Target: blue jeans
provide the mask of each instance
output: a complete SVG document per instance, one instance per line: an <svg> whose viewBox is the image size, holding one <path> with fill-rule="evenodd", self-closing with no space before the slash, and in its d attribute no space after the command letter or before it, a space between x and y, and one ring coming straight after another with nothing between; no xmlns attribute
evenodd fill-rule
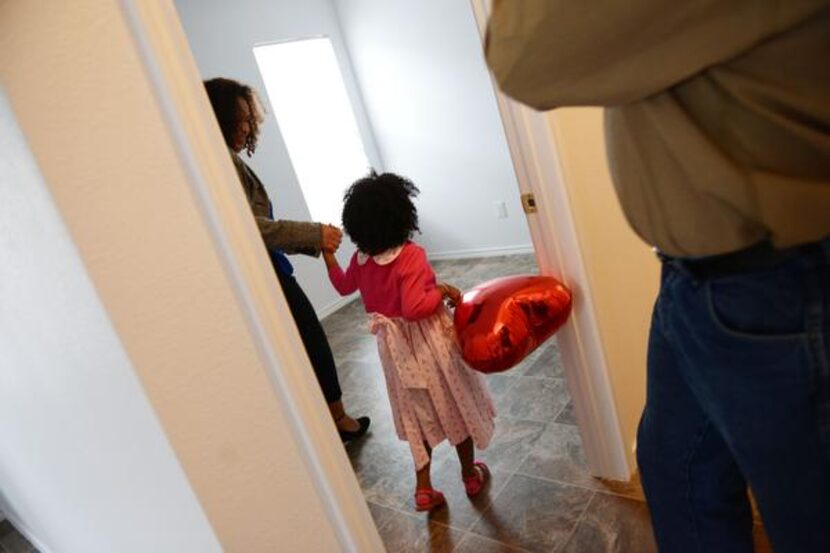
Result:
<svg viewBox="0 0 830 553"><path fill-rule="evenodd" d="M696 278L681 260L664 262L661 290L654 309L649 345L647 398L638 433L637 458L660 552L667 553L752 552L752 516L746 486L753 490L775 553L830 553L830 313L830 241L824 241L824 250L793 259L771 269L712 279Z"/></svg>

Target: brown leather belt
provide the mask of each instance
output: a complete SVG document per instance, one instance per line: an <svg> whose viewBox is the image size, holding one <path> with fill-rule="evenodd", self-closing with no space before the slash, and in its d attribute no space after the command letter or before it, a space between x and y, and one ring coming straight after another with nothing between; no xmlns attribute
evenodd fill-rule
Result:
<svg viewBox="0 0 830 553"><path fill-rule="evenodd" d="M828 240L817 242L781 249L775 249L769 241L764 241L743 249L723 254L698 258L680 258L668 256L658 251L657 254L662 262L678 267L698 279L704 280L769 269L803 256L826 256Z"/></svg>

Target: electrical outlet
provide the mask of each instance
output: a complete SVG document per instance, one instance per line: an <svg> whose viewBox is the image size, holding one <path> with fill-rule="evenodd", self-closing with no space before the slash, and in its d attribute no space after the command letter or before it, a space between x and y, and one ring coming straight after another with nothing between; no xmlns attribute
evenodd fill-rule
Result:
<svg viewBox="0 0 830 553"><path fill-rule="evenodd" d="M496 213L496 217L499 219L506 219L508 216L508 214L505 201L494 201L493 203Z"/></svg>

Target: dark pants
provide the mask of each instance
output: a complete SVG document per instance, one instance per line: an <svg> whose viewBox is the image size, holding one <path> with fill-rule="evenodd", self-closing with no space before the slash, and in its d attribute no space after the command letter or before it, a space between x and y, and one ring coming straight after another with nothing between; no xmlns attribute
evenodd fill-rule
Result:
<svg viewBox="0 0 830 553"><path fill-rule="evenodd" d="M704 279L694 276L681 261L665 262L660 293L654 311L649 345L647 399L638 434L637 457L660 551L668 553L752 552L752 518L746 490L748 484L756 498L775 553L830 553L830 271L828 264L829 242L824 248L788 261L771 269L725 277Z"/></svg>
<svg viewBox="0 0 830 553"><path fill-rule="evenodd" d="M294 277L285 275L275 267L276 272L284 294L321 388L328 404L341 399L342 393L339 382L334 359L326 336L312 305Z"/></svg>

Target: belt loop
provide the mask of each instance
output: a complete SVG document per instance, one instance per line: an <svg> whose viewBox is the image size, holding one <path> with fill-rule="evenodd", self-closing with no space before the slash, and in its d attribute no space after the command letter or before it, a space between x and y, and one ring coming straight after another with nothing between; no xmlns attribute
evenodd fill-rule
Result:
<svg viewBox="0 0 830 553"><path fill-rule="evenodd" d="M698 287L700 283L699 277L695 273L690 267L686 261L682 259L669 256L654 248L655 253L664 266L671 269L690 280L694 287Z"/></svg>

